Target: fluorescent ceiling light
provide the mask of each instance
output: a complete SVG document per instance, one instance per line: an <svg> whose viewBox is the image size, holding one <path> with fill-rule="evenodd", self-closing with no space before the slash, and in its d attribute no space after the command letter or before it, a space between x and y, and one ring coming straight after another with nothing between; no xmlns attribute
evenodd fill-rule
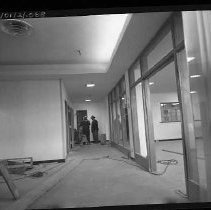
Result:
<svg viewBox="0 0 211 210"><path fill-rule="evenodd" d="M126 98L122 97L122 101L123 100Z"/></svg>
<svg viewBox="0 0 211 210"><path fill-rule="evenodd" d="M195 57L187 57L187 62L189 62L195 59Z"/></svg>
<svg viewBox="0 0 211 210"><path fill-rule="evenodd" d="M194 78L201 77L201 75L192 75L189 77Z"/></svg>
<svg viewBox="0 0 211 210"><path fill-rule="evenodd" d="M149 82L149 85L154 85L154 82Z"/></svg>
<svg viewBox="0 0 211 210"><path fill-rule="evenodd" d="M178 105L180 103L174 103L171 105Z"/></svg>
<svg viewBox="0 0 211 210"><path fill-rule="evenodd" d="M197 93L197 91L190 91L191 94Z"/></svg>
<svg viewBox="0 0 211 210"><path fill-rule="evenodd" d="M86 102L90 102L92 100L90 99L85 99Z"/></svg>
<svg viewBox="0 0 211 210"><path fill-rule="evenodd" d="M96 85L93 83L90 83L86 84L86 87L94 87Z"/></svg>

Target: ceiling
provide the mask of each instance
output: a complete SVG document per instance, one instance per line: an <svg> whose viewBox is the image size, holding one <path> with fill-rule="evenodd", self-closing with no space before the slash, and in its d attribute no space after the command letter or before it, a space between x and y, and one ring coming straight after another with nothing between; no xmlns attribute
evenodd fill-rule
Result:
<svg viewBox="0 0 211 210"><path fill-rule="evenodd" d="M103 99L114 86L120 78L129 67L171 13L169 12L162 13L139 13L127 15L104 15L69 17L46 18L28 19L25 20L33 26L33 31L31 35L27 37L12 37L0 31L0 76L1 80L45 79L61 79L63 80L69 96L73 102L83 102L85 97L90 96L95 101L99 101ZM87 82L94 82L96 86L90 89L84 87Z"/></svg>

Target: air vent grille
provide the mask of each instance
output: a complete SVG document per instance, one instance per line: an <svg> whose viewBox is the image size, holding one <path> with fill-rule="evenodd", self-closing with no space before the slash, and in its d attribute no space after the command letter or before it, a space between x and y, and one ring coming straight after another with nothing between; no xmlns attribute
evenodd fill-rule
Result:
<svg viewBox="0 0 211 210"><path fill-rule="evenodd" d="M9 19L7 20L3 20L2 23L1 27L2 31L13 36L17 36L30 35L32 31L32 26L26 22L22 20L14 19Z"/></svg>

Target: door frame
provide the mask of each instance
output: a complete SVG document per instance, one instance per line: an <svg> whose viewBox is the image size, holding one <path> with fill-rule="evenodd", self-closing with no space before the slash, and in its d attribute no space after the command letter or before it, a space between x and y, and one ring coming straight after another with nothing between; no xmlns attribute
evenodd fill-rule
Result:
<svg viewBox="0 0 211 210"><path fill-rule="evenodd" d="M156 164L154 146L154 138L150 131L153 128L152 115L150 108L149 88L148 79L154 74L155 74L161 70L167 65L173 61L175 66L175 73L177 86L178 100L180 104L181 114L181 122L183 145L183 154L184 166L186 189L189 199L197 201L199 197L199 187L195 181L188 179L188 174L189 176L191 170L194 171L196 177L198 177L196 164L194 164L194 160L196 160L196 156L195 152L190 147L189 141L193 131L188 127L188 123L191 123L191 117L190 113L192 109L190 100L188 101L184 91L184 86L187 82L187 77L180 72L179 73L178 67L177 54L185 48L184 39L176 44L175 30L174 19L174 13L163 25L156 35L141 53L131 66L133 66L138 61L140 61L141 70L141 77L132 84L130 85L130 89L131 89L141 82L143 85L143 94L145 110L145 127L147 131L146 134L147 134L146 138L148 153L149 155L147 160L139 155L135 155L137 161L140 165L149 167L149 171L153 171L156 170ZM146 68L145 63L142 59L144 55L156 42L164 33L161 31L165 30L165 27L171 29L172 37L172 42L173 46L172 50L151 68L144 72L143 69ZM184 105L188 103L188 110ZM130 67L129 71L132 69Z"/></svg>

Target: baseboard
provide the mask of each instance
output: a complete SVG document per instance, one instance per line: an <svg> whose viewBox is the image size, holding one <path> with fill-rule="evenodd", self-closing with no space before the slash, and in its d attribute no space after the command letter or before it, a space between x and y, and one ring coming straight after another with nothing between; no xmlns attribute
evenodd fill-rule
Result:
<svg viewBox="0 0 211 210"><path fill-rule="evenodd" d="M115 143L116 142L111 141L111 146L112 146L116 148L126 155L129 156L130 156L130 151L122 146Z"/></svg>
<svg viewBox="0 0 211 210"><path fill-rule="evenodd" d="M174 139L163 139L155 140L155 142L164 141L171 141L182 140L182 138L178 138Z"/></svg>
<svg viewBox="0 0 211 210"><path fill-rule="evenodd" d="M65 159L54 159L52 160L47 160L37 161L33 161L33 165L36 165L44 163L51 163L55 162L60 163L64 163L65 161Z"/></svg>

